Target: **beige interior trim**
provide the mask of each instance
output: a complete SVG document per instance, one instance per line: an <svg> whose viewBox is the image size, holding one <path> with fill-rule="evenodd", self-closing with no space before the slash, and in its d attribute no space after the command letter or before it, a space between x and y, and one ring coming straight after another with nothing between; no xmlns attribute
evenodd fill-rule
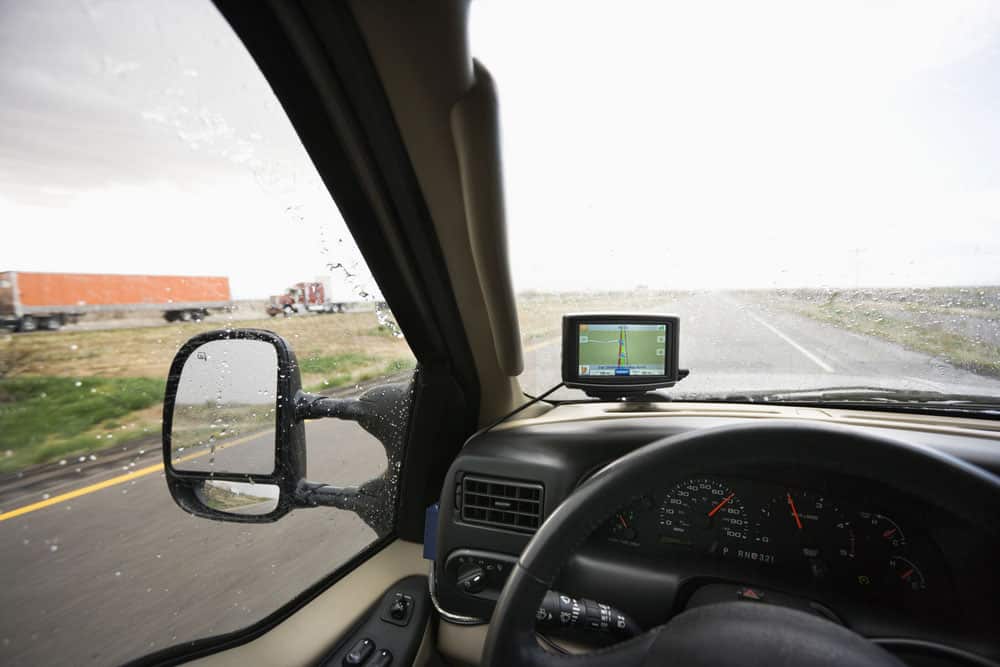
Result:
<svg viewBox="0 0 1000 667"><path fill-rule="evenodd" d="M489 626L485 624L479 625L457 625L441 619L438 626L437 645L439 653L451 664L463 667L468 667L479 665L481 659L486 636Z"/></svg>
<svg viewBox="0 0 1000 667"><path fill-rule="evenodd" d="M517 313L508 256L502 172L499 113L495 83L483 64L474 62L475 84L451 110L451 123L462 184L471 248L493 334L498 364L507 376L519 376L524 368Z"/></svg>
<svg viewBox="0 0 1000 667"><path fill-rule="evenodd" d="M251 665L307 666L315 664L349 629L359 622L368 608L376 602L393 583L408 575L425 575L427 567L421 544L397 540L380 551L276 627L249 643L188 663L210 667L244 667Z"/></svg>
<svg viewBox="0 0 1000 667"><path fill-rule="evenodd" d="M481 283L491 284L479 275L470 237L470 225L480 223L467 221L465 194L452 127L451 110L471 91L476 81L467 36L468 0L443 0L428 3L405 0L350 0L351 7L378 72L433 221L475 363L481 389L479 423L490 423L524 401L518 381L501 365L496 340L512 335L519 340L519 332L506 321L503 330L495 334ZM507 361L516 361L513 348L501 353ZM498 217L493 215L487 224L496 224Z"/></svg>
<svg viewBox="0 0 1000 667"><path fill-rule="evenodd" d="M540 416L512 420L497 426L493 430L504 430L522 426L593 420L610 420L635 418L682 417L805 420L852 425L878 427L944 434L972 436L1000 440L1000 422L978 419L907 413L792 406L768 404L670 402L666 403L593 403L559 405Z"/></svg>

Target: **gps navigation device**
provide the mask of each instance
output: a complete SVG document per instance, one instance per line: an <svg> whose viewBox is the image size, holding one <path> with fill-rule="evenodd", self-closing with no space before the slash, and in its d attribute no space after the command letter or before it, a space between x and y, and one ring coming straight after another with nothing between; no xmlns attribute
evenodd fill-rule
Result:
<svg viewBox="0 0 1000 667"><path fill-rule="evenodd" d="M632 314L571 314L563 316L563 340L562 371L563 383L568 387L582 389L589 395L601 397L623 397L673 385L681 378L678 363L679 318L671 315Z"/></svg>

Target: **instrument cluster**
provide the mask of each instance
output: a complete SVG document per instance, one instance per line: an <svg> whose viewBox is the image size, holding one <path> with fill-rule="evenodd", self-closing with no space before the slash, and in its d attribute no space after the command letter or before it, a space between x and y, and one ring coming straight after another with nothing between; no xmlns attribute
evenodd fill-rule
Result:
<svg viewBox="0 0 1000 667"><path fill-rule="evenodd" d="M857 591L865 591L904 599L921 595L936 583L931 579L935 566L925 566L921 555L932 551L911 541L912 528L886 513L821 491L776 483L707 475L688 478L668 488L642 496L637 502L615 513L601 531L604 540L649 553L738 561Z"/></svg>

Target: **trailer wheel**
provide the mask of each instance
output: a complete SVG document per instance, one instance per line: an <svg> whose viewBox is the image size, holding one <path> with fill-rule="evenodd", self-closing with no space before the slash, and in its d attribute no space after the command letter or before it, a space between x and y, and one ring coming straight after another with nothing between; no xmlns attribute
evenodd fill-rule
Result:
<svg viewBox="0 0 1000 667"><path fill-rule="evenodd" d="M62 316L57 315L52 317L41 318L39 322L39 328L50 331L58 331L62 326L64 322Z"/></svg>
<svg viewBox="0 0 1000 667"><path fill-rule="evenodd" d="M193 310L188 312L190 316L190 320L196 322L201 322L204 318L207 313L203 311L199 310Z"/></svg>
<svg viewBox="0 0 1000 667"><path fill-rule="evenodd" d="M23 315L17 325L17 331L22 332L30 332L34 331L39 327L36 318L31 315Z"/></svg>

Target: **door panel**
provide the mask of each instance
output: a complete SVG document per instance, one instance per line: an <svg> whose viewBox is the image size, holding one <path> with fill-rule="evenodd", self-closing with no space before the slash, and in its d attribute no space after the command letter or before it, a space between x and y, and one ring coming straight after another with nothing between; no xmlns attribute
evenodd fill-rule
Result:
<svg viewBox="0 0 1000 667"><path fill-rule="evenodd" d="M208 667L244 667L248 665L314 665L324 658L335 645L360 623L366 613L385 593L393 584L410 575L427 575L429 564L423 559L422 544L396 540L377 553L286 620L262 636L246 644L198 660L190 664Z"/></svg>

